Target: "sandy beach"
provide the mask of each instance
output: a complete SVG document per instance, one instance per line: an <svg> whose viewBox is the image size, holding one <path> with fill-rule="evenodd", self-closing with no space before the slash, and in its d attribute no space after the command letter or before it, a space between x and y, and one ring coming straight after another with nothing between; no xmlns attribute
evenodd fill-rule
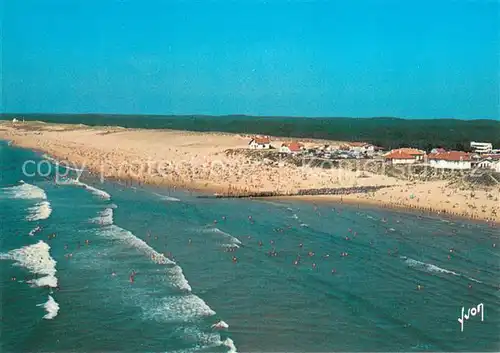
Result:
<svg viewBox="0 0 500 353"><path fill-rule="evenodd" d="M375 192L344 195L296 196L305 200L320 201L335 201L419 210L477 219L500 222L500 186L476 190L456 187L445 181L411 182L383 175L339 168L325 169L302 166L298 167L286 161L273 162L265 159L248 158L241 154L228 154L227 150L246 149L250 137L236 134L208 133L165 130L129 129L117 127L89 127L82 125L49 124L36 122L13 124L9 122L0 122L0 138L12 141L15 145L41 151L58 160L66 162L75 167L85 168L99 177L134 181L144 183L227 194L274 192L281 194L293 194L302 189L359 187L366 186L386 186ZM290 142L288 138L275 138L272 144L278 146L283 142Z"/></svg>

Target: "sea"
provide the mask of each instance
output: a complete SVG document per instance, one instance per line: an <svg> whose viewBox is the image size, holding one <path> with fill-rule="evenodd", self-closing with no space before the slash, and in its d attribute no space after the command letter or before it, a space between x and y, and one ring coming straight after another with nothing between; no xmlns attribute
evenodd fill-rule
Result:
<svg viewBox="0 0 500 353"><path fill-rule="evenodd" d="M317 203L268 199L212 199L196 193L100 180L85 172L64 168L48 155L12 146L8 141L0 141L0 148L0 291L1 295L0 328L0 352L276 352L391 351L500 351L500 234L498 226L470 221L334 203Z"/></svg>

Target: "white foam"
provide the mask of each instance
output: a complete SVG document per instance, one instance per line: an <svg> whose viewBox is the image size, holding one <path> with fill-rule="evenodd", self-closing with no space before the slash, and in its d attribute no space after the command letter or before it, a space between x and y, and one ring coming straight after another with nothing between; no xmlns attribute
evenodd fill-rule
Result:
<svg viewBox="0 0 500 353"><path fill-rule="evenodd" d="M162 298L158 304L151 307L146 313L147 316L158 321L165 322L187 322L196 321L204 317L212 316L216 314L202 299L195 295L191 294L188 295Z"/></svg>
<svg viewBox="0 0 500 353"><path fill-rule="evenodd" d="M192 289L184 275L181 267L177 265L175 265L167 270L167 272L174 286L182 290L185 290L190 292Z"/></svg>
<svg viewBox="0 0 500 353"><path fill-rule="evenodd" d="M38 226L36 227L29 232L29 236L33 236L42 229L40 228L42 227Z"/></svg>
<svg viewBox="0 0 500 353"><path fill-rule="evenodd" d="M43 201L38 203L33 207L29 207L28 210L30 214L25 218L29 221L34 221L43 220L49 218L52 212L51 204L47 201Z"/></svg>
<svg viewBox="0 0 500 353"><path fill-rule="evenodd" d="M191 343L196 343L196 347L185 350L171 352L174 353L209 352L211 348L216 348L222 346L223 342L219 333L213 331L211 332L206 332L202 331L199 327L195 326L185 326L183 325L176 330L176 334L181 337L185 341Z"/></svg>
<svg viewBox="0 0 500 353"><path fill-rule="evenodd" d="M237 349L235 345L234 344L233 340L231 338L227 338L221 343L225 346L229 348L229 351L226 353L237 353Z"/></svg>
<svg viewBox="0 0 500 353"><path fill-rule="evenodd" d="M59 186L60 185L73 185L82 187L89 191L96 196L97 196L103 199L109 200L111 197L111 195L104 191L84 183L76 179L68 178L58 181Z"/></svg>
<svg viewBox="0 0 500 353"><path fill-rule="evenodd" d="M47 313L47 314L42 317L45 319L52 319L56 317L60 308L59 309L59 304L55 301L53 297L49 295L48 297L48 301L42 304L37 304L37 306L43 306Z"/></svg>
<svg viewBox="0 0 500 353"><path fill-rule="evenodd" d="M460 276L461 275L457 273L449 270L444 269L434 265L422 262L410 258L404 257L400 258L405 259L405 263L410 267L423 270L427 272L442 273L451 274L456 276Z"/></svg>
<svg viewBox="0 0 500 353"><path fill-rule="evenodd" d="M141 239L137 237L131 232L115 225L111 225L101 229L100 234L107 237L121 241L137 249L146 255L157 264L175 264L175 262L169 259L162 254L159 253L152 248L145 242Z"/></svg>
<svg viewBox="0 0 500 353"><path fill-rule="evenodd" d="M102 225L112 225L113 223L113 208L106 208L106 209L99 213L99 216L90 220L94 223L96 223Z"/></svg>
<svg viewBox="0 0 500 353"><path fill-rule="evenodd" d="M152 193L159 197L163 200L165 201L178 202L180 201L180 199L173 197L165 195L164 195L157 193Z"/></svg>
<svg viewBox="0 0 500 353"><path fill-rule="evenodd" d="M223 231L216 227L211 227L203 230L203 232L209 233L213 233L221 235L225 237L233 244L242 244L240 240L230 234Z"/></svg>
<svg viewBox="0 0 500 353"><path fill-rule="evenodd" d="M241 247L237 244L222 244L221 247L226 248L239 248Z"/></svg>
<svg viewBox="0 0 500 353"><path fill-rule="evenodd" d="M463 277L469 280L473 281L477 283L482 283L482 282L478 280L471 277L465 276L465 275L448 270L439 267L434 265L425 263L409 258L402 256L400 257L405 260L405 264L406 262L409 266L414 268L421 269L427 272L442 273L451 274L455 276Z"/></svg>
<svg viewBox="0 0 500 353"><path fill-rule="evenodd" d="M47 196L44 190L37 186L26 183L21 180L21 184L16 186L11 187L3 188L4 192L9 196L13 198L20 199L37 199L46 200Z"/></svg>
<svg viewBox="0 0 500 353"><path fill-rule="evenodd" d="M214 328L212 329L225 329L229 328L229 325L225 322L221 320L222 321L220 321L210 327Z"/></svg>
<svg viewBox="0 0 500 353"><path fill-rule="evenodd" d="M28 282L36 286L42 286L57 287L58 280L56 276L56 262L50 255L50 246L41 240L38 243L13 250L0 256L0 259L8 259L16 261L16 265L21 266L29 270L32 274L43 275L45 276Z"/></svg>

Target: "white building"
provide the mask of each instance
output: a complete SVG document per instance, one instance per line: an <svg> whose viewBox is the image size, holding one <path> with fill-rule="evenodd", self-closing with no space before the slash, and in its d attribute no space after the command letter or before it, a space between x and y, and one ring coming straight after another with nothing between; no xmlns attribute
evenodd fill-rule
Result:
<svg viewBox="0 0 500 353"><path fill-rule="evenodd" d="M491 153L493 148L492 144L491 143L477 142L472 141L471 143L470 141L470 146L473 150L473 152L483 154Z"/></svg>
<svg viewBox="0 0 500 353"><path fill-rule="evenodd" d="M369 155L374 154L375 151L380 149L380 148L371 144L363 142L349 142L349 143L341 145L341 149L345 151L350 151Z"/></svg>
<svg viewBox="0 0 500 353"><path fill-rule="evenodd" d="M430 154L428 157L429 163L431 167L442 169L450 169L463 170L472 168L472 163L470 155L467 153L459 151L449 151L444 153Z"/></svg>
<svg viewBox="0 0 500 353"><path fill-rule="evenodd" d="M249 143L249 148L254 149L270 149L270 138L266 136L266 137L253 137Z"/></svg>
<svg viewBox="0 0 500 353"><path fill-rule="evenodd" d="M12 119L12 123L17 123L18 121L18 119L14 118Z"/></svg>
<svg viewBox="0 0 500 353"><path fill-rule="evenodd" d="M476 167L483 169L489 169L493 170L497 172L500 172L500 155L490 155L492 156L487 156L487 157L478 162L477 161Z"/></svg>

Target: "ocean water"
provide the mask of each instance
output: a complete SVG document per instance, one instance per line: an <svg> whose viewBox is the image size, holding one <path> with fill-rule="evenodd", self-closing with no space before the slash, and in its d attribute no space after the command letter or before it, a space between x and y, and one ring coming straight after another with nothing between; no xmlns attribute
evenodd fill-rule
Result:
<svg viewBox="0 0 500 353"><path fill-rule="evenodd" d="M56 182L53 176L30 175L38 164L43 174L50 168L41 155L0 142L0 206L2 223L0 228L1 352L236 352L419 351L499 351L500 310L500 238L499 229L486 224L335 204L281 201L201 199L194 194L166 189L123 185L110 182L100 183L85 174L77 181L75 170ZM459 320L462 309L477 308L480 303L484 311L464 321L462 332ZM22 173L23 163L28 160L35 161Z"/></svg>

